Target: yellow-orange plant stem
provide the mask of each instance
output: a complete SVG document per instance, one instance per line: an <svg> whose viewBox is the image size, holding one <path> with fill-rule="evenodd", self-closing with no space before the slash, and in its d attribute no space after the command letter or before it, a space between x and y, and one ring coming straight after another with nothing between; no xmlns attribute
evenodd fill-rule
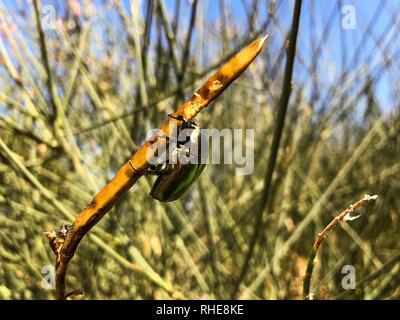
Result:
<svg viewBox="0 0 400 320"><path fill-rule="evenodd" d="M114 205L120 198L139 178L141 174L133 170L128 162L126 162L111 181L97 194L89 205L77 216L60 252L58 263L56 265L56 284L55 299L65 299L65 279L68 263L73 256L81 240L87 233ZM202 109L206 107L228 87L234 80L238 78L259 53L263 47L268 36L255 41L234 56L229 62L224 65L193 95L191 99L182 105L174 114L176 117L181 116L188 121L194 118ZM147 159L146 155L156 153L156 148L152 147L155 140L148 141L130 158L135 167L144 169L148 167ZM169 121L177 121L173 119L168 119L160 129L168 136ZM155 150L149 150L150 147Z"/></svg>

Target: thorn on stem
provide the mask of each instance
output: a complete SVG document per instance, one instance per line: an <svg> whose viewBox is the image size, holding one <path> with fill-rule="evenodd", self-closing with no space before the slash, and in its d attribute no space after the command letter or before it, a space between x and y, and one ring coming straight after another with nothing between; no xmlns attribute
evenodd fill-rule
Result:
<svg viewBox="0 0 400 320"><path fill-rule="evenodd" d="M76 290L75 290L69 293L65 296L65 300L66 299L70 296L75 295L82 295L84 294L82 289L78 289Z"/></svg>

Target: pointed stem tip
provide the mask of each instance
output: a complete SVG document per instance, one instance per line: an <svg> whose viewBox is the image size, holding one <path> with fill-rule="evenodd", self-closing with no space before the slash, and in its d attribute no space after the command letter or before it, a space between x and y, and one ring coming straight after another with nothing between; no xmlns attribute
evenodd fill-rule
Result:
<svg viewBox="0 0 400 320"><path fill-rule="evenodd" d="M264 37L259 40L260 41L259 45L259 49L260 47L264 47L262 46L266 43L265 42L267 39L269 35L267 33Z"/></svg>

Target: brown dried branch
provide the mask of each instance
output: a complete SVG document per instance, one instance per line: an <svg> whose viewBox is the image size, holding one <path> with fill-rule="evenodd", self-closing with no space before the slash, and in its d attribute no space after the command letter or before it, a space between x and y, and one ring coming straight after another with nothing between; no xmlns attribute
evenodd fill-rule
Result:
<svg viewBox="0 0 400 320"><path fill-rule="evenodd" d="M47 239L52 250L57 257L59 256L59 245L57 244L56 237L56 232L52 231L53 232L45 232L44 235L46 239Z"/></svg>

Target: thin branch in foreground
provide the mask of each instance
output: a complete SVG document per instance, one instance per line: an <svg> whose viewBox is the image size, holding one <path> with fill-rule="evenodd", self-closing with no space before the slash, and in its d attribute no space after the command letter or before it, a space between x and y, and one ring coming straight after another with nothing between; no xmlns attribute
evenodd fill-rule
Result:
<svg viewBox="0 0 400 320"><path fill-rule="evenodd" d="M101 219L114 205L121 197L142 176L139 172L133 171L128 161L127 161L110 182L96 195L92 201L76 218L72 228L69 232L60 252L60 263L56 265L56 290L55 295L56 299L66 299L65 288L65 280L68 264L74 255L77 248L80 242L93 226L97 224ZM233 57L229 62L224 65L193 95L191 99L182 105L177 112L173 113L175 117L181 116L188 121L192 120L201 110L205 108L216 98L236 79L240 76L261 51L267 38L267 35L262 38L253 42ZM153 139L146 142L130 159L136 168L145 169L149 166L147 161L148 157L154 155L157 151L153 144L157 140ZM170 119L159 129L167 135L169 134L169 125ZM169 293L173 293L173 288Z"/></svg>
<svg viewBox="0 0 400 320"><path fill-rule="evenodd" d="M306 271L304 275L303 288L303 300L311 300L312 296L309 294L311 277L313 270L314 266L316 263L316 258L317 252L321 244L324 239L340 221L350 221L354 220L360 216L351 216L351 213L359 207L367 203L372 200L376 200L378 195L370 196L366 194L363 198L353 205L351 205L344 211L340 215L336 216L318 236L313 246L308 262Z"/></svg>
<svg viewBox="0 0 400 320"><path fill-rule="evenodd" d="M293 88L292 76L294 63L296 52L296 46L301 10L302 0L296 0L294 9L290 34L286 44L287 52L287 57L281 94L280 97L279 106L271 149L268 161L266 173L264 180L264 188L262 192L262 196L258 210L255 218L254 231L251 237L249 248L246 254L244 262L239 273L239 277L236 281L231 297L234 299L239 291L240 285L244 279L249 267L250 261L253 255L254 250L262 228L262 219L268 203L272 179L276 161L281 138L284 126L289 99Z"/></svg>

